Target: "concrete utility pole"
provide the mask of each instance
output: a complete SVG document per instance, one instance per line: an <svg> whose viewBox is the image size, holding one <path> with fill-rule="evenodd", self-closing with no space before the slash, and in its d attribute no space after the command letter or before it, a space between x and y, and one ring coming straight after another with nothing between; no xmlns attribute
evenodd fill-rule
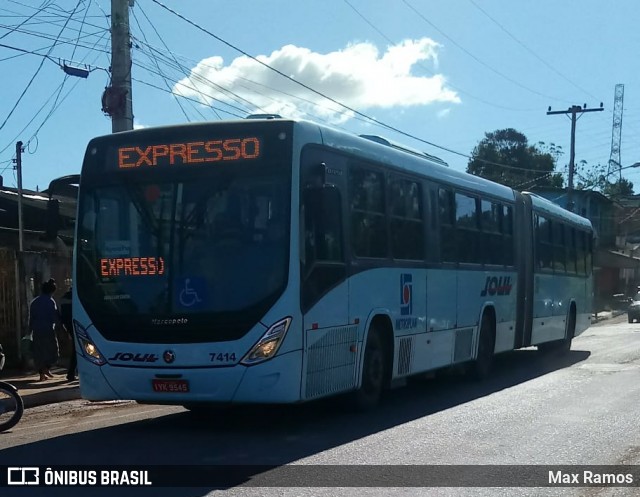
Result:
<svg viewBox="0 0 640 497"><path fill-rule="evenodd" d="M112 117L112 132L133 130L132 94L131 71L132 64L129 19L129 8L133 6L135 0L111 0L111 34L112 38L111 85L105 91L103 98L103 110Z"/></svg>
<svg viewBox="0 0 640 497"><path fill-rule="evenodd" d="M24 244L23 240L24 238L23 215L23 199L22 176L22 162L21 158L23 150L23 143L19 140L16 144L16 173L17 177L18 199L18 227L19 251L21 254L24 250Z"/></svg>
<svg viewBox="0 0 640 497"><path fill-rule="evenodd" d="M601 102L599 108L593 108L587 109L586 103L582 107L575 105L564 111L551 111L551 107L548 108L547 115L564 114L571 114L571 136L570 155L569 172L567 194L567 210L573 212L574 207L573 200L573 182L575 166L575 131L577 118L577 114L581 114L586 112L603 111L603 103Z"/></svg>

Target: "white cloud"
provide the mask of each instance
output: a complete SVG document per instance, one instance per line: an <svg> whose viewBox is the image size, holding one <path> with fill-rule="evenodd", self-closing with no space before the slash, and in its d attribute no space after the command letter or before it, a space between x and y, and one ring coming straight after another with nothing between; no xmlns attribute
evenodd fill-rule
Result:
<svg viewBox="0 0 640 497"><path fill-rule="evenodd" d="M269 55L259 55L257 59L311 88L361 112L373 109L405 108L430 104L435 102L459 103L460 99L454 91L447 88L444 75L418 76L411 74L416 64L431 69L437 67L438 44L427 37L417 40L407 40L387 48L383 54L371 43L351 44L341 50L325 54L316 53L306 48L287 45ZM220 105L217 100L257 112L275 113L287 117L316 116L335 122L345 121L352 116L337 105L279 75L246 56L237 57L228 66L220 56L213 56L198 63L189 76L176 84L173 90L176 94L199 100L206 105Z"/></svg>
<svg viewBox="0 0 640 497"><path fill-rule="evenodd" d="M149 126L140 123L134 120L134 122L133 126L134 130L147 128Z"/></svg>
<svg viewBox="0 0 640 497"><path fill-rule="evenodd" d="M437 117L441 119L446 117L450 114L451 110L451 108L446 108L437 112Z"/></svg>

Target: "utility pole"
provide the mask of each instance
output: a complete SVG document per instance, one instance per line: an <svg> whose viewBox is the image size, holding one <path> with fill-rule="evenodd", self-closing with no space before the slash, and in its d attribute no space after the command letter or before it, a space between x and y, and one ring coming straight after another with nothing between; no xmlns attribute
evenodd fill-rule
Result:
<svg viewBox="0 0 640 497"><path fill-rule="evenodd" d="M21 158L23 150L23 143L19 140L16 144L16 173L17 177L18 199L18 227L19 251L22 255L24 248L24 244L23 240L24 236L23 219L23 200L22 177L22 162Z"/></svg>
<svg viewBox="0 0 640 497"><path fill-rule="evenodd" d="M570 156L567 197L567 210L573 212L574 207L573 198L573 184L575 165L575 132L577 117L577 115L587 112L602 111L604 110L602 101L599 108L589 108L588 110L586 103L582 107L575 105L564 111L552 111L550 106L548 109L547 115L563 114L571 114L571 133Z"/></svg>
<svg viewBox="0 0 640 497"><path fill-rule="evenodd" d="M131 70L132 66L129 18L129 8L133 6L135 0L111 0L111 41L112 49L111 72L111 85L105 89L102 98L103 111L112 118L112 132L128 131L133 129L132 95Z"/></svg>

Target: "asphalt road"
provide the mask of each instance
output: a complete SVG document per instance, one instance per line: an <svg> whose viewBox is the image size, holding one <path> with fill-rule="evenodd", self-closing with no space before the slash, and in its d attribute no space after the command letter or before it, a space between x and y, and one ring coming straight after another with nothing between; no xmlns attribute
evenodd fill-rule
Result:
<svg viewBox="0 0 640 497"><path fill-rule="evenodd" d="M542 356L531 348L499 356L492 378L482 384L451 375L391 391L380 408L365 414L348 411L343 402L335 400L290 407L261 407L238 409L203 420L178 407L140 405L129 402L104 403L66 402L28 410L20 424L9 433L0 434L0 465L141 464L215 465L219 464L312 465L596 465L640 464L640 324L627 324L624 315L591 328L575 340L572 350L565 358ZM224 490L223 495L253 496L382 495L638 495L638 488L494 488L472 489L436 488L304 488L305 484L322 484L321 474L302 467L298 476L300 487L278 489L237 487ZM206 487L185 489L90 489L90 495L203 496L214 490ZM32 489L28 495L87 495L87 488ZM0 489L1 496L27 495L25 488ZM364 469L364 474L376 482L384 468ZM336 471L336 486L349 477Z"/></svg>

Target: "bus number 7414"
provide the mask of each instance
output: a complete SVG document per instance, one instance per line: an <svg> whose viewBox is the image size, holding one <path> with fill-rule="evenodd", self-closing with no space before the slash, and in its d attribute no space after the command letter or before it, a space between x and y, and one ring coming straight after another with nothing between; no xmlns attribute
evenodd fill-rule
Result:
<svg viewBox="0 0 640 497"><path fill-rule="evenodd" d="M212 362L235 363L236 361L236 354L234 353L216 353L214 352L209 354L211 363Z"/></svg>

